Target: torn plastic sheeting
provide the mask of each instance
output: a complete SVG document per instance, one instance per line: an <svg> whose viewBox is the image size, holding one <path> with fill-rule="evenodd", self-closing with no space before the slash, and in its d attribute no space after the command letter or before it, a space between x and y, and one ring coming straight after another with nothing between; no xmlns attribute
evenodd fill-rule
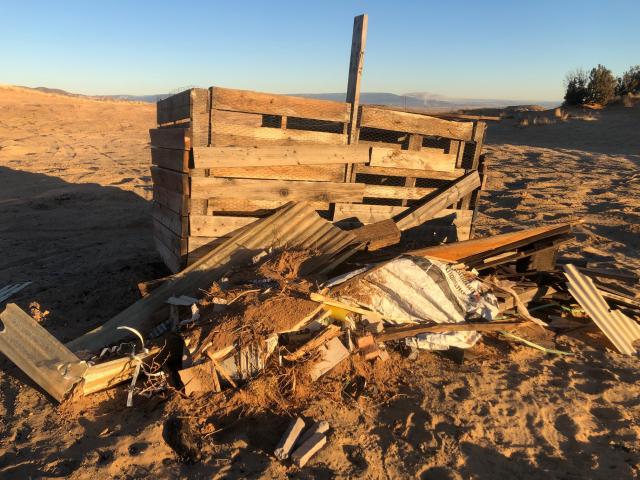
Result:
<svg viewBox="0 0 640 480"><path fill-rule="evenodd" d="M429 259L408 256L395 259L363 276L357 283L357 289L362 295L356 302L379 313L386 318L407 318L405 323L431 321L438 323L458 323L465 322L468 316L482 317L487 320L494 320L499 314L497 298L478 281L474 279L470 281L444 263ZM421 348L442 350L454 346L462 348L470 348L479 340L480 334L473 331L423 334L406 340L407 344Z"/></svg>

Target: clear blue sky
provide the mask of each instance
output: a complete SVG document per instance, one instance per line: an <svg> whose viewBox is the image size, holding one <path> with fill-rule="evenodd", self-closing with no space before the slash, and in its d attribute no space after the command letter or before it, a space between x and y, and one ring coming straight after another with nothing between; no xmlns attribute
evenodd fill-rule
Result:
<svg viewBox="0 0 640 480"><path fill-rule="evenodd" d="M0 0L1 41L0 83L60 88L84 94L158 94L193 85L204 87L214 85L283 93L345 92L346 86L353 16L365 12L369 14L369 30L362 90L398 93L425 91L456 97L551 100L562 98L564 74L570 69L603 63L618 75L631 65L640 63L640 0L430 1L226 1L120 1L112 0L60 1Z"/></svg>

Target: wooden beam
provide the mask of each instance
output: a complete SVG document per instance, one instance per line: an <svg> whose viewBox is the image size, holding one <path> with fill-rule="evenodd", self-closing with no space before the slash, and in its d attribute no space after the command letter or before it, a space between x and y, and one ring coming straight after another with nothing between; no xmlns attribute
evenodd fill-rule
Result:
<svg viewBox="0 0 640 480"><path fill-rule="evenodd" d="M341 182L344 180L345 164L335 164L333 165L306 165L284 166L246 167L220 167L211 169L210 176L220 178L268 179L277 180L296 180L326 182Z"/></svg>
<svg viewBox="0 0 640 480"><path fill-rule="evenodd" d="M403 339L425 333L442 333L458 331L489 331L512 330L520 326L523 322L487 322L485 323L454 323L423 325L412 325L388 328L381 334L375 336L375 342L384 342Z"/></svg>
<svg viewBox="0 0 640 480"><path fill-rule="evenodd" d="M397 221L398 227L403 231L418 226L431 219L439 212L455 203L474 189L480 187L480 179L477 172L473 171L455 182L450 186L443 190L437 195L424 203L410 212L401 214L402 218Z"/></svg>
<svg viewBox="0 0 640 480"><path fill-rule="evenodd" d="M151 167L151 172L154 185L158 185L170 191L176 192L187 195L189 194L189 178L188 174L182 173L167 169L154 166Z"/></svg>
<svg viewBox="0 0 640 480"><path fill-rule="evenodd" d="M188 150L181 150L165 148L153 147L152 146L151 151L152 164L163 168L185 173L189 173L189 159L190 155Z"/></svg>
<svg viewBox="0 0 640 480"><path fill-rule="evenodd" d="M191 198L249 198L259 200L278 200L338 202L361 202L365 192L365 185L357 183L349 184L334 182L322 182L270 180L236 179L198 177L191 179Z"/></svg>
<svg viewBox="0 0 640 480"><path fill-rule="evenodd" d="M189 233L191 236L218 237L228 235L236 230L252 223L258 218L254 217L215 216L208 215L189 215Z"/></svg>
<svg viewBox="0 0 640 480"><path fill-rule="evenodd" d="M427 170L417 172L412 169L381 167L374 167L367 165L354 165L354 172L364 174L372 175L405 177L410 176L414 176L417 178L425 178L439 180L455 180L464 175L466 170L462 169L455 169L451 172L447 172Z"/></svg>
<svg viewBox="0 0 640 480"><path fill-rule="evenodd" d="M429 116L390 110L382 108L369 106L362 106L361 110L360 127L368 127L386 130L419 134L427 136L433 136L466 141L473 141L473 134L474 126L472 122L461 122L451 121Z"/></svg>
<svg viewBox="0 0 640 480"><path fill-rule="evenodd" d="M399 168L412 170L424 170L453 172L455 169L456 155L445 154L442 150L434 149L412 150L401 150L376 147L371 147L371 158L369 166L374 167L378 167ZM415 171L413 175L418 176L421 172Z"/></svg>
<svg viewBox="0 0 640 480"><path fill-rule="evenodd" d="M272 146L266 145L258 147L211 147L203 148L197 147L193 148L194 162L194 168L215 168L219 167L236 168L276 166L321 165L355 163L369 163L369 147L347 146L304 145L288 146ZM279 135L287 135L287 130L278 134Z"/></svg>
<svg viewBox="0 0 640 480"><path fill-rule="evenodd" d="M190 113L191 95L191 90L186 90L184 91L157 102L157 124L163 124L170 123L189 118Z"/></svg>
<svg viewBox="0 0 640 480"><path fill-rule="evenodd" d="M235 214L244 216L261 217L272 214L274 210L286 204L288 200L259 200L244 198L210 198L207 200L202 200L208 204L204 214L211 215L216 215L221 214L228 215ZM329 202L308 202L310 207L316 210L329 210ZM197 199L191 199L192 203Z"/></svg>
<svg viewBox="0 0 640 480"><path fill-rule="evenodd" d="M345 145L347 141L346 135L339 133L334 133L318 131L286 129L263 127L255 127L239 126L232 124L214 124L212 136L213 146L260 146L265 142L275 145L295 145L298 143Z"/></svg>
<svg viewBox="0 0 640 480"><path fill-rule="evenodd" d="M163 128L151 129L149 130L152 147L170 148L184 150L191 148L191 140L188 134L189 130L186 128L177 127L173 128Z"/></svg>
<svg viewBox="0 0 640 480"><path fill-rule="evenodd" d="M377 198L419 200L437 190L434 188L402 187L379 185L365 185L364 197L371 198Z"/></svg>
<svg viewBox="0 0 640 480"><path fill-rule="evenodd" d="M350 107L347 103L298 97L216 87L212 87L212 105L214 109L283 116L304 118L339 122L343 123L349 121Z"/></svg>

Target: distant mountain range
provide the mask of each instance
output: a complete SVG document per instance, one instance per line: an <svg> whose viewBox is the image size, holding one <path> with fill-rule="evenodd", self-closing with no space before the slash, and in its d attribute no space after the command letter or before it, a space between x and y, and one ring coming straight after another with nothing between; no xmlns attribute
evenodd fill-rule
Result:
<svg viewBox="0 0 640 480"><path fill-rule="evenodd" d="M385 105L411 109L423 109L433 111L446 111L475 108L503 108L509 106L528 104L535 104L547 108L552 108L560 105L562 101L541 101L494 99L455 98L427 92L414 92L401 95L385 92L362 92L360 98L360 104L366 104ZM88 96L92 98L129 101L148 102L152 103L173 95L166 93L151 95L114 95ZM304 93L300 94L289 94L298 97L340 101L345 101L346 93ZM63 90L37 86L34 90L71 96L87 97L84 95L70 93Z"/></svg>

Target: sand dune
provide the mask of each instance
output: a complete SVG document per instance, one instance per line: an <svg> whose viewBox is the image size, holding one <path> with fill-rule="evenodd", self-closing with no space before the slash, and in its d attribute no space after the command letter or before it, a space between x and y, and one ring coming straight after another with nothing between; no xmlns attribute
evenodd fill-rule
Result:
<svg viewBox="0 0 640 480"><path fill-rule="evenodd" d="M390 399L372 390L355 403L338 404L328 400L310 405L303 414L328 420L334 428L327 445L303 472L303 476L325 478L554 478L632 478L640 475L640 366L637 358L624 357L612 351L597 330L587 330L578 337L559 336L554 338L532 328L528 335L574 354L559 358L487 336L461 366L441 355L423 354L415 361L393 358L401 381ZM25 310L35 301L49 313L42 322L58 339L69 340L124 308L137 298L136 283L166 274L153 247L149 204L150 192L148 130L154 123L154 105L67 97L12 87L0 88L0 285L29 279L34 283L13 298ZM513 228L580 218L586 220L568 254L586 253L590 261L640 271L640 135L640 108L599 111L595 122L575 121L518 129L514 120L489 125L487 152L493 174L482 200L479 233L492 233ZM215 438L215 456L198 465L181 465L162 438L163 415L169 404L155 399L125 409L123 388L97 394L78 404L56 406L5 358L0 361L0 478L128 478L229 477L285 478L296 473L273 459L271 453L286 419L275 415L245 418ZM194 405L195 417L205 415Z"/></svg>

